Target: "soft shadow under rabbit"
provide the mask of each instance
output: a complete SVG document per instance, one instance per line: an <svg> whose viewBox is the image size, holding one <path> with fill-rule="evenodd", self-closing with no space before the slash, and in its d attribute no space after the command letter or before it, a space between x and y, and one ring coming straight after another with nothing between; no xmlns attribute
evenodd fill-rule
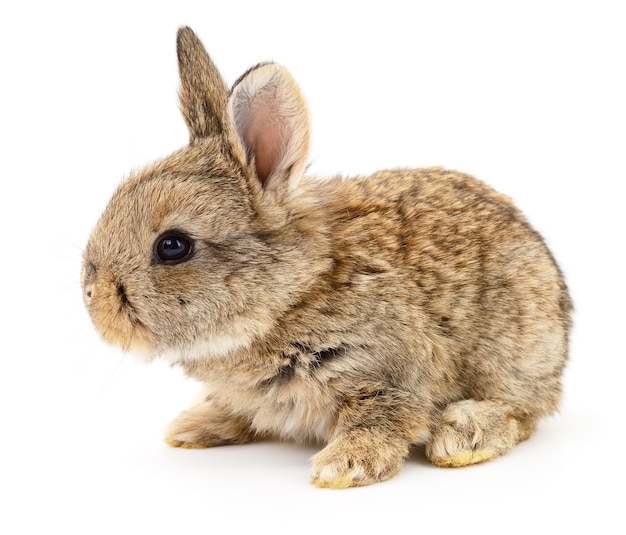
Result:
<svg viewBox="0 0 626 535"><path fill-rule="evenodd" d="M538 419L556 410L561 396L561 375L566 360L571 303L559 269L542 240L511 201L470 176L438 168L389 170L364 178L317 180L304 176L309 151L309 123L306 105L296 83L282 67L271 63L252 67L229 90L194 33L185 27L178 34L181 108L190 133L189 145L132 176L120 185L94 230L85 251L82 277L85 302L95 326L106 341L148 357L165 357L205 384L203 398L173 421L166 434L169 445L191 448L242 443L265 438L320 442L324 447L313 459L313 483L334 488L371 484L397 474L412 444L425 444L427 457L439 466L462 466L499 456L533 433Z"/></svg>

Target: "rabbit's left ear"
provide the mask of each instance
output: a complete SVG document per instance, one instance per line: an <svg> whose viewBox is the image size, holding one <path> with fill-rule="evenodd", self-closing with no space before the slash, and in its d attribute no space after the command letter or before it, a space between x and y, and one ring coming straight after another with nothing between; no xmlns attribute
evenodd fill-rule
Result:
<svg viewBox="0 0 626 535"><path fill-rule="evenodd" d="M220 135L224 132L224 120L228 95L228 90L219 72L207 53L201 42L191 29L183 26L178 32L177 39L177 52L181 85L180 86L180 106L190 133L190 139L192 143L197 139Z"/></svg>
<svg viewBox="0 0 626 535"><path fill-rule="evenodd" d="M234 85L229 100L229 113L246 152L248 162L254 164L258 178L265 189L293 189L304 172L309 154L310 136L310 126L307 106L297 85L289 73L279 65L268 63L256 66L245 73Z"/></svg>

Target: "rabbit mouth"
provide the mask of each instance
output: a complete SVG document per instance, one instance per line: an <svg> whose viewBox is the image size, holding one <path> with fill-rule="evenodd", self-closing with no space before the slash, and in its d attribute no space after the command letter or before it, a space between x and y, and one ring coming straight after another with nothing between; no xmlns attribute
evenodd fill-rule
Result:
<svg viewBox="0 0 626 535"><path fill-rule="evenodd" d="M149 330L143 325L139 319L120 308L113 312L100 313L97 306L91 306L90 313L93 322L96 328L104 340L111 345L117 346L126 351L134 353L144 357L146 359L151 361L154 356L154 351Z"/></svg>
<svg viewBox="0 0 626 535"><path fill-rule="evenodd" d="M152 334L146 325L141 321L136 310L131 301L123 284L119 283L101 284L94 283L85 286L85 299L89 314L96 329L106 342L130 352L137 354L148 360L152 360L155 354Z"/></svg>

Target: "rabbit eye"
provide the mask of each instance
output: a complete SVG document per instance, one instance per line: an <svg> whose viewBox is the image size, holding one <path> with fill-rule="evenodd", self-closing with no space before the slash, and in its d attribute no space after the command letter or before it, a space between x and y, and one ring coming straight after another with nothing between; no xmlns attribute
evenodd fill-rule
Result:
<svg viewBox="0 0 626 535"><path fill-rule="evenodd" d="M192 257L194 250L194 244L192 239L183 233L174 231L170 231L163 234L155 241L154 252L154 256L157 263L171 265L181 263L187 261Z"/></svg>

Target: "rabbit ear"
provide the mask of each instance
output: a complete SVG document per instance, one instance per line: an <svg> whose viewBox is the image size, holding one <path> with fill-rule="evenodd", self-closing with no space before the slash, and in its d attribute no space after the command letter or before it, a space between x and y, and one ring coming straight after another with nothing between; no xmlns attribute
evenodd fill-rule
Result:
<svg viewBox="0 0 626 535"><path fill-rule="evenodd" d="M306 167L309 151L310 129L308 111L305 101L297 85L289 73L279 65L268 63L254 67L244 74L233 86L229 102L229 113L246 152L248 162L254 162L258 177L265 189L290 188L294 187Z"/></svg>
<svg viewBox="0 0 626 535"><path fill-rule="evenodd" d="M178 32L177 39L177 52L181 85L180 90L180 102L181 110L190 133L192 143L195 139L221 134L224 130L224 120L228 96L228 90L219 72L207 53L201 42L191 29L183 26Z"/></svg>

